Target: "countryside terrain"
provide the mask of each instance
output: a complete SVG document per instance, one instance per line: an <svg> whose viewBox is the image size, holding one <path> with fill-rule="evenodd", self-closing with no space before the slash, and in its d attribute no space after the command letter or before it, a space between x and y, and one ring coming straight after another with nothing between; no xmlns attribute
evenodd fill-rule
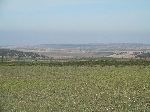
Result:
<svg viewBox="0 0 150 112"><path fill-rule="evenodd" d="M12 46L1 46L0 49L8 49L15 50L23 52L29 52L36 53L43 56L56 59L60 59L77 58L87 58L92 57L96 58L100 57L119 58L148 58L149 56L150 49L150 45L148 44L127 43L105 44L99 43L96 44L48 44L32 45Z"/></svg>
<svg viewBox="0 0 150 112"><path fill-rule="evenodd" d="M63 49L65 51L69 49L75 49L75 45L71 48L66 45L64 47L58 46L53 45L53 50L49 46L48 48L39 46L41 47L36 46L36 48L32 46L23 48L14 46L1 47L0 52L1 56L0 67L0 112L150 112L150 72L149 49L148 45L143 45L139 46L131 45L134 47L126 47L126 49L122 46L121 48L115 45L115 50L109 50L109 48L102 50L102 47L90 47L84 46L84 48L80 46L80 52L85 51L92 49L90 52L98 52L102 53L107 52L111 52L111 54L103 56L88 56L89 51L84 58L84 55L69 57L65 57L67 52L63 51L65 55L61 55L58 57L52 57L52 55L45 55L45 52L42 51L46 49L51 49L50 51ZM136 51L134 53L135 57L129 58L130 57L120 58L110 57L111 55L115 55L115 52L125 52L123 51L129 52Z"/></svg>

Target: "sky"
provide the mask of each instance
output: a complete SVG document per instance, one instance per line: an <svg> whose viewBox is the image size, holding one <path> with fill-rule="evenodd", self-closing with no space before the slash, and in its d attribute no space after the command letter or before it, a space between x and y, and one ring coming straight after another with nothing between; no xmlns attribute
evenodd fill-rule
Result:
<svg viewBox="0 0 150 112"><path fill-rule="evenodd" d="M150 0L0 0L0 45L6 45L39 44L78 44L83 43L81 44L92 43L146 43L150 44Z"/></svg>

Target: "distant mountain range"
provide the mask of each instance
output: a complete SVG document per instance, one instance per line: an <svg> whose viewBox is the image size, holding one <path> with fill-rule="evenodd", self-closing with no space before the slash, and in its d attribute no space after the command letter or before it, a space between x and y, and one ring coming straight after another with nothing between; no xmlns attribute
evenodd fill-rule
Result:
<svg viewBox="0 0 150 112"><path fill-rule="evenodd" d="M89 44L46 44L32 45L28 45L16 46L18 45L12 46L14 45L10 46L1 46L1 48L11 48L9 49L13 48L11 49L18 48L48 48L61 49L70 48L74 48L89 49L102 49L107 50L111 49L110 50L114 49L118 50L121 49L119 50L128 49L150 49L150 44L133 43L107 43L109 44L105 43L107 44L103 43L93 43Z"/></svg>
<svg viewBox="0 0 150 112"><path fill-rule="evenodd" d="M114 47L112 48L119 47L126 48L130 47L134 48L139 47L148 47L149 46L150 48L150 44L146 44L136 43L112 43L108 44L100 43L93 43L89 44L44 44L36 45L33 47L46 48L68 48L83 47L107 47L105 46L110 47Z"/></svg>
<svg viewBox="0 0 150 112"><path fill-rule="evenodd" d="M57 49L66 48L77 48L90 49L88 48L93 49L146 49L150 48L150 44L146 44L134 43L112 43L108 44L98 43L93 44L95 43L91 44L42 44L33 46L33 47L40 48L59 48Z"/></svg>

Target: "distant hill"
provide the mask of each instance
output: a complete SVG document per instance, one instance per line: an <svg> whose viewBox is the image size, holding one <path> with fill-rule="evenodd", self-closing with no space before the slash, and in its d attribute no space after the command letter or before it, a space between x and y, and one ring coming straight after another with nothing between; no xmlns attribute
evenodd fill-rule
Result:
<svg viewBox="0 0 150 112"><path fill-rule="evenodd" d="M150 44L133 43L110 43L106 44L102 43L95 43L91 44L42 44L33 46L33 47L38 48L53 48L57 49L70 48L75 48L88 49L92 49L107 50L126 50L133 49L131 50L135 49L133 50L140 49L150 49Z"/></svg>
<svg viewBox="0 0 150 112"><path fill-rule="evenodd" d="M35 53L31 52L25 52L14 50L6 49L2 49L1 47L0 52L0 56L9 57L13 57L11 58L15 57L19 57L30 58L35 58L33 59L38 58L48 58L46 56Z"/></svg>
<svg viewBox="0 0 150 112"><path fill-rule="evenodd" d="M47 48L62 49L69 49L67 48L71 49L69 48L73 49L75 48L88 49L92 49L107 50L124 50L133 49L131 50L135 49L133 50L138 49L150 49L150 44L134 43L91 43L87 44L46 44L32 45L28 45L16 46L18 45L12 46L1 46L1 48L12 49L19 49L17 48L21 49L20 48L26 49L35 48Z"/></svg>

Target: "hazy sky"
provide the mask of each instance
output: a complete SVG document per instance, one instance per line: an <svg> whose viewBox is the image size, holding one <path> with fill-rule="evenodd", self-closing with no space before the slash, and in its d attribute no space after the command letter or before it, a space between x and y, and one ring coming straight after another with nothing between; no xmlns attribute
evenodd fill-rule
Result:
<svg viewBox="0 0 150 112"><path fill-rule="evenodd" d="M13 44L24 44L57 43L118 43L120 42L125 43L129 42L144 43L150 43L150 0L0 0L0 45Z"/></svg>

